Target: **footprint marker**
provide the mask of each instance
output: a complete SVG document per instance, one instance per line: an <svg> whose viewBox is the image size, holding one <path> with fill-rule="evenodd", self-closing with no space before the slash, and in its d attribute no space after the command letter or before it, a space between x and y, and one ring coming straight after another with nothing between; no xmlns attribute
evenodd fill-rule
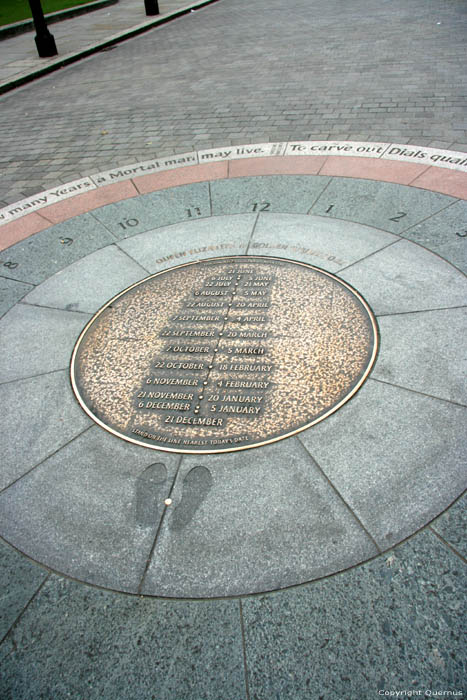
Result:
<svg viewBox="0 0 467 700"><path fill-rule="evenodd" d="M180 530L187 526L193 519L197 511L205 499L212 486L212 476L209 470L202 466L197 466L190 470L184 478L181 502L174 510L170 525L171 530Z"/></svg>

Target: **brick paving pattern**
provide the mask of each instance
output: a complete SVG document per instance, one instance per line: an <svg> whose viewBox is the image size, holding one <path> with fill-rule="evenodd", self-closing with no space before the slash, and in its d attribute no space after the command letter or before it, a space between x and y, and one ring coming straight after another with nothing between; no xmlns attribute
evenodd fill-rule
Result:
<svg viewBox="0 0 467 700"><path fill-rule="evenodd" d="M276 140L343 139L398 142L467 151L465 39L467 35L467 7L455 0L434 5L423 0L356 0L350 3L297 0L220 0L218 2L84 60L1 97L0 165L3 175L0 193L1 205L92 172L168 154L212 146Z"/></svg>

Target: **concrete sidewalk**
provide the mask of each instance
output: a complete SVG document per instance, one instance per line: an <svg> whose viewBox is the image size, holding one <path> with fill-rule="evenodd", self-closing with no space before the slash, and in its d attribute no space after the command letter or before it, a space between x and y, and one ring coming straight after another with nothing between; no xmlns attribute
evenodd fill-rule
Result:
<svg viewBox="0 0 467 700"><path fill-rule="evenodd" d="M143 0L120 0L117 4L76 17L65 19L50 26L50 31L55 39L58 55L50 58L39 58L34 40L35 32L28 32L0 40L0 94L98 51L107 49L120 41L144 32L151 28L171 19L180 16L186 11L193 11L207 3L203 0L192 3L181 0L159 0L160 15L153 17L146 17Z"/></svg>

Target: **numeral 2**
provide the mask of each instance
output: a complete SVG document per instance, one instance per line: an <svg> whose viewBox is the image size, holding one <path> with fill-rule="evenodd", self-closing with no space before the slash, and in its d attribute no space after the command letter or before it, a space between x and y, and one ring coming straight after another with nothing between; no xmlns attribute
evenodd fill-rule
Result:
<svg viewBox="0 0 467 700"><path fill-rule="evenodd" d="M398 212L398 214L396 216L392 217L389 218L390 221L398 222L407 215L405 212Z"/></svg>

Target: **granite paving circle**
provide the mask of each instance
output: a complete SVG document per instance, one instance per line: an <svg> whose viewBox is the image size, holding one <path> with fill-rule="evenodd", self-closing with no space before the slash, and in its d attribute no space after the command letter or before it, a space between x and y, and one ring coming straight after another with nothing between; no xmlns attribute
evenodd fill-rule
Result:
<svg viewBox="0 0 467 700"><path fill-rule="evenodd" d="M269 144L230 149L173 157L171 162L145 163L62 186L61 193L44 193L0 212L2 302L0 376L4 445L0 489L0 532L5 539L34 560L73 578L107 588L150 596L193 598L232 596L284 588L335 573L377 555L418 530L447 508L465 487L466 403L465 372L467 193L467 170L459 155L427 149L425 155L394 144L339 144L345 157L309 144ZM224 256L265 256L304 263L331 273L362 294L377 318L381 348L369 378L354 396L326 419L287 439L246 450L215 454L184 454L149 449L126 442L97 426L77 403L69 380L70 357L79 335L96 312L120 291L150 276L181 264Z"/></svg>

